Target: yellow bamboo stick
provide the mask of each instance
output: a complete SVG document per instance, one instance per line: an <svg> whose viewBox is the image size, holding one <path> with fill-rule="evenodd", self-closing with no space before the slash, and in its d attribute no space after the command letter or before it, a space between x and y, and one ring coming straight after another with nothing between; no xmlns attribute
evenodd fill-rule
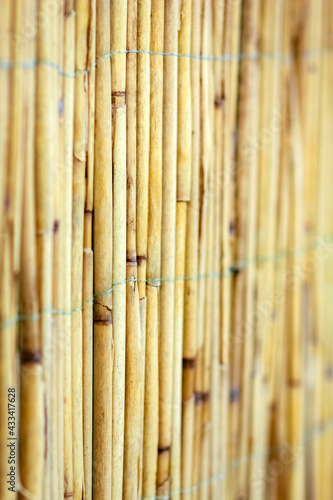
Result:
<svg viewBox="0 0 333 500"><path fill-rule="evenodd" d="M110 293L102 294L111 289L112 285L112 142L111 127L112 123L111 108L111 83L110 60L101 57L110 51L110 2L106 1L96 3L96 53L97 63L96 72L95 147L94 178L94 292L96 295L94 313L94 388L93 433L93 495L102 500L109 498L111 485L112 441L112 404L113 354L114 346L112 336L112 298Z"/></svg>
<svg viewBox="0 0 333 500"><path fill-rule="evenodd" d="M224 157L222 183L223 223L223 275L228 276L232 262L237 260L236 208L234 167L236 163L237 149L233 147L236 134L239 73L239 59L235 57L225 63L225 93L226 103L225 114ZM239 432L238 428L239 410L239 375L237 369L241 345L235 337L235 324L233 312L236 304L236 291L242 276L236 274L235 281L232 276L223 279L222 286L223 315L222 334L220 345L221 353L221 359L224 365L229 361L230 367L227 375L225 398L228 398L228 420L227 425L228 433L226 457L222 457L221 471L227 470L227 461L231 462L237 458ZM242 2L231 3L227 3L225 11L225 53L233 55L239 53L240 48ZM226 480L227 496L231 497L236 494L235 489L235 482L236 471L231 470L228 474ZM229 390L227 384L229 381Z"/></svg>
<svg viewBox="0 0 333 500"><path fill-rule="evenodd" d="M34 495L37 500L42 498L44 446L44 403L43 399L44 395L41 350L38 320L24 322L22 326L20 348L21 346L20 393L20 439L19 456L20 486ZM37 280L36 235L34 173L34 134L35 78L34 71L26 70L24 75L25 85L23 96L27 112L23 125L27 131L26 140L24 144L24 177L23 182L24 188L22 204L22 237L21 260L21 294L22 314L27 315L37 316L39 311L38 303ZM23 17L31 22L35 22L36 10L36 3L24 4ZM31 38L25 43L23 56L27 61L34 57L35 51L35 39ZM24 499L24 492L19 496Z"/></svg>
<svg viewBox="0 0 333 500"><path fill-rule="evenodd" d="M182 370L183 324L184 296L184 281L181 279L175 283L175 300L174 333L173 360L173 384L172 407L172 443L170 461L170 467L172 482L172 498L180 498L181 482L181 426L182 394ZM175 274L176 278L183 278L185 270L185 254L186 224L187 206L186 202L178 201L176 207L176 259Z"/></svg>
<svg viewBox="0 0 333 500"><path fill-rule="evenodd" d="M157 487L157 494L162 496L170 493L170 465L172 406L172 379L168 375L173 369L174 306L175 247L176 193L177 142L177 57L164 57L163 72L163 135L162 150L163 166L162 189L162 220L161 243L161 274L163 279L170 280L161 282L160 313L159 364L159 431L158 454ZM165 4L164 21L164 51L170 53L177 53L178 6L176 0L167 0Z"/></svg>
<svg viewBox="0 0 333 500"><path fill-rule="evenodd" d="M126 395L125 418L124 459L123 494L125 499L129 499L136 498L138 489L139 477L139 466L141 440L142 400L144 376L143 378L142 368L144 360L144 332L141 331L139 302L138 288L137 281L132 281L137 279L137 262L127 262L127 280L131 280L126 284L127 290L126 343L126 384L125 389Z"/></svg>
<svg viewBox="0 0 333 500"><path fill-rule="evenodd" d="M73 311L71 327L72 331L72 391L73 425L73 489L74 499L82 499L83 489L83 431L82 424L83 420L82 411L82 312L80 308L82 304L83 256L84 209L85 197L86 143L87 113L87 75L78 72L75 79L74 123L73 194L72 269L72 307ZM88 51L87 41L89 14L89 4L87 0L76 1L75 60L75 71L79 72L85 69Z"/></svg>
<svg viewBox="0 0 333 500"><path fill-rule="evenodd" d="M51 337L52 333L51 322L52 290L52 254L53 232L53 184L55 153L55 119L56 107L54 79L54 69L47 65L37 65L37 91L38 97L36 107L36 189L37 255L38 267L40 271L39 282L39 303L41 311L40 325L41 331L43 356L47 359L51 352ZM52 438L51 431L53 426L51 416L51 363L45 362L43 366L44 370L45 393L46 444L43 489L43 497L46 499L50 498L51 474L51 449ZM44 19L38 24L37 39L37 59L54 62L53 57L52 20L51 16L43 16L47 1L43 0L38 5L38 15Z"/></svg>
<svg viewBox="0 0 333 500"><path fill-rule="evenodd" d="M10 80L11 72L9 70L0 72L0 79L3 98L0 103L0 112L1 116L0 125L0 205L0 238L4 238L5 228L5 201L7 181L7 169L8 153L7 142L9 139L9 100ZM10 38L9 33L11 28L10 24L11 18L11 2L8 0L1 4L1 21L0 38L1 36L0 50L1 60L8 61L10 60ZM1 266L3 261L2 252L2 245L0 245L0 266ZM0 280L1 278L2 266L0 268Z"/></svg>
<svg viewBox="0 0 333 500"><path fill-rule="evenodd" d="M150 0L143 0L138 1L137 18L138 27L137 36L137 46L138 50L137 63L137 142L136 146L137 160L137 215L136 220L137 232L136 236L137 242L138 276L139 280L145 280L146 276L147 247L148 199L149 155L149 131L150 101L149 97L150 89L150 67L148 50L150 45L150 18L151 4ZM140 299L145 296L146 284L144 281L138 281Z"/></svg>
<svg viewBox="0 0 333 500"><path fill-rule="evenodd" d="M192 485L193 437L194 421L194 377L195 367L197 324L197 280L190 280L184 282L184 320L183 343L183 379L182 410L182 486L184 499L189 499L191 495L189 492ZM199 163L200 141L200 62L196 59L192 59L190 66L191 106L191 132L192 136L191 145L191 185L190 200L187 211L185 276L196 276L198 272L199 200ZM196 0L192 5L191 36L190 51L195 54L200 54L200 3Z"/></svg>
<svg viewBox="0 0 333 500"><path fill-rule="evenodd" d="M112 120L113 128L112 133L113 157L113 281L120 284L126 280L126 102L125 98L126 82L126 58L123 53L112 55L111 61L112 73ZM113 290L113 335L115 347L114 356L113 380L112 429L112 497L116 500L122 498L123 476L124 419L125 387L125 347L126 319L125 315L126 305L126 287L124 283ZM120 0L116 0L111 3L111 50L117 52L126 50L127 14L127 3Z"/></svg>
<svg viewBox="0 0 333 500"><path fill-rule="evenodd" d="M92 250L88 248L83 248L83 292L82 296L84 303L82 319L83 327L83 339L82 343L83 357L83 447L84 469L84 489L83 496L84 500L92 500L92 479L93 465L92 461L93 453L93 304L91 300L93 293L93 254Z"/></svg>
<svg viewBox="0 0 333 500"><path fill-rule="evenodd" d="M149 162L149 182L148 229L147 276L146 335L145 377L144 412L143 437L143 458L142 497L147 498L155 497L156 491L156 482L159 420L159 414L158 381L158 349L159 327L159 283L151 280L155 280L161 277L161 233L162 187L162 140L163 80L163 56L150 56L150 139ZM150 51L155 52L163 52L164 26L164 2L152 2L151 9L151 34Z"/></svg>
<svg viewBox="0 0 333 500"><path fill-rule="evenodd" d="M72 181L73 159L73 129L74 107L74 80L70 78L63 78L63 149L63 167L60 172L62 183L62 200L61 223L59 227L59 248L61 263L59 270L59 310L67 311L71 310L71 252L72 230ZM59 429L63 428L63 465L59 469L59 476L63 475L63 485L59 491L65 495L72 494L73 490L72 422L71 345L71 315L60 315L59 320L59 349L63 357L63 387L60 387L63 400L63 424ZM64 49L63 53L64 61L64 71L69 74L73 74L75 67L75 20L74 3L70 1L65 3L64 14ZM62 480L60 476L60 485Z"/></svg>
<svg viewBox="0 0 333 500"><path fill-rule="evenodd" d="M88 128L87 132L88 138L88 145L86 171L86 196L85 203L84 226L84 248L92 248L93 228L92 230L93 216L93 194L94 188L93 184L94 180L94 149L95 145L94 140L95 116L95 72L96 50L96 0L92 0L89 5L89 18L88 41L87 67L89 68L88 81Z"/></svg>

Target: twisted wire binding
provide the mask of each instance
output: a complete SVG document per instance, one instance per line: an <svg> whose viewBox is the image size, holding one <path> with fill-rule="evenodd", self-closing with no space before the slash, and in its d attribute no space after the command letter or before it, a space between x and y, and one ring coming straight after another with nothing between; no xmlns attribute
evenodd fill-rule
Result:
<svg viewBox="0 0 333 500"><path fill-rule="evenodd" d="M110 294L116 286L122 285L127 283L140 282L146 283L149 285L159 286L160 281L161 282L196 281L202 279L221 279L230 278L236 272L252 264L267 263L272 263L292 256L296 257L305 254L306 252L319 246L320 242L328 243L333 241L333 236L319 237L313 242L307 246L292 250L287 250L268 256L260 256L238 261L231 266L229 270L221 273L215 272L204 273L193 276L186 276L170 278L153 278L143 279L131 278L119 282L113 283L110 289L100 292L96 292L91 298L84 300L81 306L68 311L64 311L51 308L45 308L38 313L30 315L19 314L12 318L0 321L0 327L5 328L12 327L16 323L22 321L35 321L39 319L41 314L46 313L50 313L54 315L67 316L82 311L85 305L94 302L95 298Z"/></svg>
<svg viewBox="0 0 333 500"><path fill-rule="evenodd" d="M208 55L175 53L161 52L156 52L148 50L135 50L111 51L110 53L100 56L93 62L89 68L81 70L77 70L73 73L64 71L62 67L54 62L45 60L19 61L0 61L0 70L5 70L17 68L26 69L32 69L40 65L49 67L57 70L58 74L63 77L74 78L78 75L83 75L88 74L95 67L96 67L99 60L110 58L115 55L126 54L145 54L157 56L163 56L182 57L206 61L214 61L219 62L228 61L257 60L261 58L266 59L275 59L283 63L290 63L294 57L279 53L263 53L243 54L243 53L219 55L220 56ZM328 51L332 51L332 48L317 48L319 49L308 50L298 55L303 58L314 57Z"/></svg>
<svg viewBox="0 0 333 500"><path fill-rule="evenodd" d="M138 500L168 500L177 495L184 494L182 493L189 494L213 483L225 480L229 471L254 460L263 460L268 457L270 453L279 449L284 445L282 444L270 448L264 452L259 452L239 458L228 463L224 471L213 476L189 488L180 489L172 492L168 495L162 496L157 496L149 498L142 498ZM299 446L304 445L309 441L317 436L329 431L333 428L333 418L323 424L319 424L304 432L303 437Z"/></svg>

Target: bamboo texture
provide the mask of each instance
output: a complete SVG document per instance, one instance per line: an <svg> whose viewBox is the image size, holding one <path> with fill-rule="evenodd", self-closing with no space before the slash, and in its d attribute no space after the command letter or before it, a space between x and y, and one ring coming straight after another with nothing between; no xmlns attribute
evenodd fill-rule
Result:
<svg viewBox="0 0 333 500"><path fill-rule="evenodd" d="M0 499L79 500L330 500L333 496L332 470L333 462L333 339L332 335L333 265L333 148L333 0L1 0L0 9Z"/></svg>

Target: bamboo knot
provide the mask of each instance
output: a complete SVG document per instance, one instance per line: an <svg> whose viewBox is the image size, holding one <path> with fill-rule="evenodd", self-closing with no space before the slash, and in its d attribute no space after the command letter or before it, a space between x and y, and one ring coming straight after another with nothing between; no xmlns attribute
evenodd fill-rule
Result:
<svg viewBox="0 0 333 500"><path fill-rule="evenodd" d="M191 358L183 358L183 368L186 369L194 369L195 367L195 361L196 361L195 357Z"/></svg>
<svg viewBox="0 0 333 500"><path fill-rule="evenodd" d="M126 103L126 92L122 91L117 91L112 93L112 106L115 108L121 108L125 107Z"/></svg>
<svg viewBox="0 0 333 500"><path fill-rule="evenodd" d="M40 351L28 351L22 350L20 354L21 364L41 364L42 362L42 356Z"/></svg>
<svg viewBox="0 0 333 500"><path fill-rule="evenodd" d="M169 446L165 446L167 447L162 447L160 448L159 446L158 450L158 454L167 453L169 453L171 449L171 447Z"/></svg>

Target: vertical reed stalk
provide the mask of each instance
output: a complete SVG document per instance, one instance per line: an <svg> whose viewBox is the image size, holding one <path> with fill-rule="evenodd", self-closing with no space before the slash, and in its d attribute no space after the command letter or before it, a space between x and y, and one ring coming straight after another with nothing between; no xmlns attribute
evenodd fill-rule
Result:
<svg viewBox="0 0 333 500"><path fill-rule="evenodd" d="M92 300L93 292L93 251L89 248L84 248L83 253L83 312L82 316L83 332L82 346L83 356L83 375L82 379L83 391L83 448L84 470L84 485L83 500L92 500L92 479L93 465L92 461L93 453L93 304Z"/></svg>
<svg viewBox="0 0 333 500"><path fill-rule="evenodd" d="M53 360L52 367L52 397L51 401L52 421L53 428L52 432L51 457L51 498L58 498L63 497L63 472L62 468L63 458L63 404L58 404L59 395L61 398L63 385L63 352L59 347L63 341L62 334L59 327L60 317L57 313L52 319L51 359ZM64 161L63 154L63 111L62 107L63 89L63 77L58 73L53 81L56 102L57 118L56 123L54 140L56 145L55 149L54 176L54 226L53 249L53 284L52 288L53 296L52 301L54 310L59 311L59 295L60 284L58 279L60 264L60 245L61 241L59 233L59 227L62 223L61 217L62 197L63 193L62 186L62 169ZM58 7L54 12L53 25L53 41L54 59L60 67L63 63L63 39L64 3L60 1ZM61 477L58 475L61 470Z"/></svg>
<svg viewBox="0 0 333 500"><path fill-rule="evenodd" d="M221 471L227 470L227 461L231 462L236 459L237 455L239 431L239 384L238 363L241 346L236 340L235 333L235 317L232 312L238 303L237 295L239 286L238 281L242 279L242 275L235 273L235 280L230 274L231 259L237 260L236 206L236 178L234 170L236 163L237 152L236 145L239 71L240 63L238 57L234 57L240 50L242 2L236 2L236 4L227 3L225 11L225 54L232 54L232 60L225 63L225 96L226 100L224 124L225 131L224 138L224 151L222 184L223 188L222 200L223 220L222 224L223 266L222 297L222 336L220 344L221 354L221 359L224 365L230 363L229 372L226 376L226 396L228 403L228 420L227 425L228 435L226 455L222 458ZM236 471L231 470L226 479L226 489L229 496L235 495L235 479Z"/></svg>
<svg viewBox="0 0 333 500"><path fill-rule="evenodd" d="M164 280L161 285L160 310L159 365L159 431L158 454L157 487L157 494L161 496L168 495L170 491L170 460L172 416L172 379L169 375L173 370L174 311L175 245L176 201L177 144L177 58L173 56L164 57L163 72L163 134L162 151L163 157L162 198L161 262L161 274ZM177 53L178 3L174 0L166 0L164 15L164 52L171 53Z"/></svg>
<svg viewBox="0 0 333 500"><path fill-rule="evenodd" d="M293 448L300 447L303 434L304 422L304 415L303 411L304 397L303 364L304 342L301 333L301 292L303 284L302 276L295 285L287 283L288 293L287 297L290 329L288 341L289 347L287 358L287 382L286 393L287 401L286 405L287 415L287 440ZM292 171L290 186L290 213L288 235L288 250L292 253L288 270L292 277L298 266L302 265L303 258L298 254L297 249L302 248L303 238L303 201L302 197L303 181L303 161L301 143L301 135L298 93L295 78L295 72L291 72L290 109L295 118L292 123L291 133L292 147L291 163ZM288 498L303 498L304 492L304 455L300 452L288 469Z"/></svg>
<svg viewBox="0 0 333 500"><path fill-rule="evenodd" d="M268 406L269 386L271 363L269 358L274 345L274 336L272 318L274 317L267 302L271 296L273 288L273 279L274 261L265 258L274 254L275 244L275 231L277 192L277 178L279 143L280 136L279 131L280 127L285 126L287 117L281 117L279 80L280 76L281 60L277 59L262 58L260 62L260 91L261 99L259 105L259 131L257 139L259 143L258 160L258 202L257 223L258 227L257 246L257 280L259 284L256 299L256 310L260 317L255 330L255 348L253 364L253 402L252 409L251 430L253 442L252 453L266 455L268 443L268 422L269 410ZM280 40L283 2L274 2L268 7L265 3L262 8L260 24L260 49L262 53L281 53ZM265 473L266 461L264 459L257 462L251 462L251 474L256 473L261 476ZM257 486L252 486L252 492L253 498L263 498L263 493L259 492Z"/></svg>
<svg viewBox="0 0 333 500"><path fill-rule="evenodd" d="M140 434L140 408L138 384L143 384L140 374L139 364L143 362L144 352L141 352L141 337L139 311L139 300L137 280L136 241L136 91L137 69L137 53L128 53L126 57L126 68L127 142L127 247L126 255L127 263L127 279L132 280L126 284L126 362L125 385L125 415L123 495L125 499L136 498L139 480ZM127 50L137 50L137 1L128 1L127 34Z"/></svg>
<svg viewBox="0 0 333 500"><path fill-rule="evenodd" d="M177 193L176 216L176 257L175 276L181 280L175 282L175 304L174 347L173 364L174 368L173 381L173 401L172 406L173 410L172 423L172 444L170 462L170 466L172 482L172 491L177 492L181 491L181 432L182 410L182 365L184 306L184 283L182 279L185 274L186 221L187 215L187 203L190 199L191 181L191 91L190 59L181 57L178 61L178 95L177 118ZM190 1L185 0L180 3L180 27L178 37L178 52L187 54L191 53L191 22L192 10ZM174 493L175 498L179 498L180 494Z"/></svg>
<svg viewBox="0 0 333 500"><path fill-rule="evenodd" d="M74 78L63 78L63 159L64 167L61 171L62 187L61 216L61 223L59 227L59 247L61 265L59 271L59 307L61 311L71 311L71 283L72 223L73 139L74 97ZM73 493L73 481L72 400L71 337L71 315L59 315L59 346L60 354L59 358L63 364L63 386L59 388L63 403L63 466L59 468L59 476L63 475L63 485L60 490L65 496ZM66 73L73 74L75 67L75 14L73 1L67 0L64 7L64 37L63 66ZM60 476L60 485L62 481Z"/></svg>
<svg viewBox="0 0 333 500"><path fill-rule="evenodd" d="M145 375L144 415L143 438L143 463L142 496L146 498L154 497L156 493L156 482L159 422L158 391L158 350L159 328L159 282L151 281L161 277L161 225L162 203L162 121L163 99L163 56L150 56L150 135L149 168L148 241L147 266L147 303ZM163 52L164 26L164 1L151 3L151 24L150 51L155 52Z"/></svg>
<svg viewBox="0 0 333 500"><path fill-rule="evenodd" d="M136 146L137 160L137 211L136 223L137 229L136 237L137 247L138 271L138 280L144 280L138 283L140 300L146 293L146 274L147 252L148 196L149 160L149 114L150 102L149 98L150 86L150 67L149 58L152 57L148 54L150 43L150 18L151 4L150 0L139 0L137 14L137 45L138 50L137 61L137 142Z"/></svg>
<svg viewBox="0 0 333 500"><path fill-rule="evenodd" d="M93 496L105 500L110 498L112 453L112 401L113 357L114 346L112 336L112 299L110 291L112 286L112 218L113 214L112 177L112 145L111 86L111 76L110 59L100 57L110 52L110 3L106 0L96 3L96 97L95 122L94 198L94 294L96 295L94 311L94 399L93 422Z"/></svg>
<svg viewBox="0 0 333 500"><path fill-rule="evenodd" d="M198 284L197 280L187 280L184 284L184 327L183 334L183 381L182 404L182 487L185 491L183 495L184 499L188 500L191 496L189 492L192 484L193 437L194 429L194 404L195 400L194 389L194 381L197 327L197 294ZM191 112L191 130L190 156L191 166L191 184L190 199L187 210L187 215L185 261L185 276L196 276L198 272L199 202L199 166L200 144L200 61L196 59L190 59L190 76L191 100L190 105ZM200 4L197 0L192 3L190 43L189 42L190 53L200 54ZM188 168L185 163L184 170L186 176Z"/></svg>
<svg viewBox="0 0 333 500"><path fill-rule="evenodd" d="M83 358L83 446L84 500L92 500L93 446L93 326L93 254L92 249L93 231L92 227L93 219L94 169L94 152L95 144L94 140L95 118L95 71L96 49L96 2L93 0L89 5L88 55L88 61L87 66L89 70L88 81L88 144L86 174L84 225L83 272L83 291L82 295L83 301L82 326Z"/></svg>
<svg viewBox="0 0 333 500"><path fill-rule="evenodd" d="M83 251L84 214L85 196L86 146L87 111L87 75L80 72L86 68L88 49L87 45L89 12L89 4L87 0L79 0L76 4L76 12L75 69L77 73L75 79L74 124L73 193L72 273L72 307L73 311L71 327L72 331L72 397L73 419L73 487L74 499L82 499L83 489L83 431L82 424L83 420L82 411L82 309Z"/></svg>
<svg viewBox="0 0 333 500"><path fill-rule="evenodd" d="M7 145L9 137L9 104L11 71L0 71L0 81L3 98L0 102L0 189L0 239L4 238L6 213L5 208L5 201L7 181L7 172L8 150ZM2 61L10 61L10 40L11 4L10 0L6 0L1 4L0 27L0 55ZM0 281L1 279L2 267L3 260L2 245L0 245Z"/></svg>
<svg viewBox="0 0 333 500"><path fill-rule="evenodd" d="M86 189L84 223L84 248L92 248L93 230L92 228L93 220L94 165L94 152L95 144L94 139L95 117L95 86L96 80L95 76L96 46L96 0L92 0L89 4L89 26L87 35L88 39L87 66L89 71L88 78L88 105L87 118L88 122L87 131L87 153L86 176Z"/></svg>
<svg viewBox="0 0 333 500"><path fill-rule="evenodd" d="M211 454L210 477L217 476L223 468L222 459L222 442L226 443L226 413L227 405L226 392L227 372L224 365L221 365L221 348L220 344L221 338L221 292L222 288L220 279L214 279L212 284L213 290L212 350L211 391L212 395L211 404L211 419L212 423L211 438ZM223 163L223 146L225 138L223 132L223 106L222 83L223 67L221 61L215 61L214 66L214 139L213 143L214 153L212 192L212 202L214 213L213 243L214 247L213 272L221 275L222 263L221 245L222 239L222 209L221 197L223 193L221 184ZM213 54L217 57L223 54L224 2L220 1L213 4ZM213 481L210 487L211 497L217 499L226 494L221 490L226 485L226 481ZM220 435L221 442L215 439L215 435Z"/></svg>
<svg viewBox="0 0 333 500"><path fill-rule="evenodd" d="M13 262L13 248L11 248L9 234L5 232L3 240L3 268L1 286L1 295L4 299L1 303L0 309L1 327L1 335L0 339L1 343L1 380L0 393L3 401L8 401L8 389L17 387L16 383L15 364L15 352L14 348L15 340L16 321L12 321L15 314L13 306L14 300L14 283L12 270ZM1 461L1 490L2 498L9 500L13 497L12 492L8 488L7 478L8 470L8 449L7 444L8 418L8 403L0 407L6 410L1 412L1 420L3 424L1 428L1 453L0 457ZM17 437L17 432L15 428L13 437ZM44 446L44 439L40 445Z"/></svg>
<svg viewBox="0 0 333 500"><path fill-rule="evenodd" d="M24 143L24 162L22 228L21 269L21 300L22 314L36 318L32 321L27 321L22 324L20 343L21 352L20 381L20 418L19 465L21 486L35 496L38 500L42 499L44 445L44 398L40 334L39 336L38 310L36 239L36 231L34 155L35 83L35 72L30 69L24 72L25 87L23 93L23 99L27 111L23 125L26 132ZM36 10L35 2L23 5L23 17L31 22L35 22ZM33 59L35 55L35 39L32 38L25 43L23 56L26 61ZM24 498L25 494L20 494L20 499Z"/></svg>
<svg viewBox="0 0 333 500"><path fill-rule="evenodd" d="M185 271L185 252L187 202L178 201L176 205L176 234L175 277L177 281L175 283L175 301L174 334L173 359L173 385L172 408L172 443L170 459L170 473L172 480L172 492L179 492L177 493L172 493L172 498L180 498L181 482L181 435L182 387L182 364L183 342L183 322L184 300L184 283L183 279Z"/></svg>
<svg viewBox="0 0 333 500"><path fill-rule="evenodd" d="M144 332L141 331L139 302L137 279L137 262L127 262L127 280L131 280L126 285L127 289L126 344L126 384L125 388L126 396L125 419L124 462L124 473L123 477L124 499L131 499L137 497L139 477L138 478L141 440L140 436L142 421L142 405L143 383L144 379L142 371L144 359Z"/></svg>
<svg viewBox="0 0 333 500"><path fill-rule="evenodd" d="M214 127L214 84L212 71L208 61L202 61L202 74L201 78L202 88L202 153L203 175L203 202L206 212L206 219L202 230L206 232L206 250L204 256L204 285L205 289L204 300L202 305L204 318L203 323L203 336L201 386L202 417L201 422L201 450L200 481L202 485L199 499L206 500L209 496L210 463L211 457L211 419L212 393L211 389L212 373L212 351L213 307L213 280L211 276L214 271L214 204L214 151L213 147ZM203 19L202 55L205 56L212 53L212 4L208 1L204 4Z"/></svg>
<svg viewBox="0 0 333 500"><path fill-rule="evenodd" d="M53 215L53 188L55 149L55 121L56 101L54 81L54 69L49 65L37 65L37 93L38 97L36 105L36 196L37 264L40 272L38 285L39 299L39 304L41 312L40 323L40 329L42 340L42 346L45 392L45 435L46 439L43 490L43 498L49 499L51 491L51 464L52 438L51 431L52 427L51 406L51 373L52 365L49 361L51 350L51 337L52 333L51 322L52 292L52 262L53 228L54 224ZM53 20L51 16L43 14L47 8L47 0L40 0L38 7L38 18L44 20L38 23L37 40L37 56L39 60L49 61L55 64L52 35L53 31Z"/></svg>
<svg viewBox="0 0 333 500"><path fill-rule="evenodd" d="M113 289L113 335L115 347L114 356L113 380L112 431L112 499L121 500L122 496L123 478L124 421L125 391L126 305L126 287L124 283L126 279L126 101L125 97L126 83L126 57L123 53L126 49L127 17L127 3L121 0L114 0L111 4L111 52L121 52L112 55L111 61L112 73L112 109L113 183L113 279L114 283L123 283Z"/></svg>

